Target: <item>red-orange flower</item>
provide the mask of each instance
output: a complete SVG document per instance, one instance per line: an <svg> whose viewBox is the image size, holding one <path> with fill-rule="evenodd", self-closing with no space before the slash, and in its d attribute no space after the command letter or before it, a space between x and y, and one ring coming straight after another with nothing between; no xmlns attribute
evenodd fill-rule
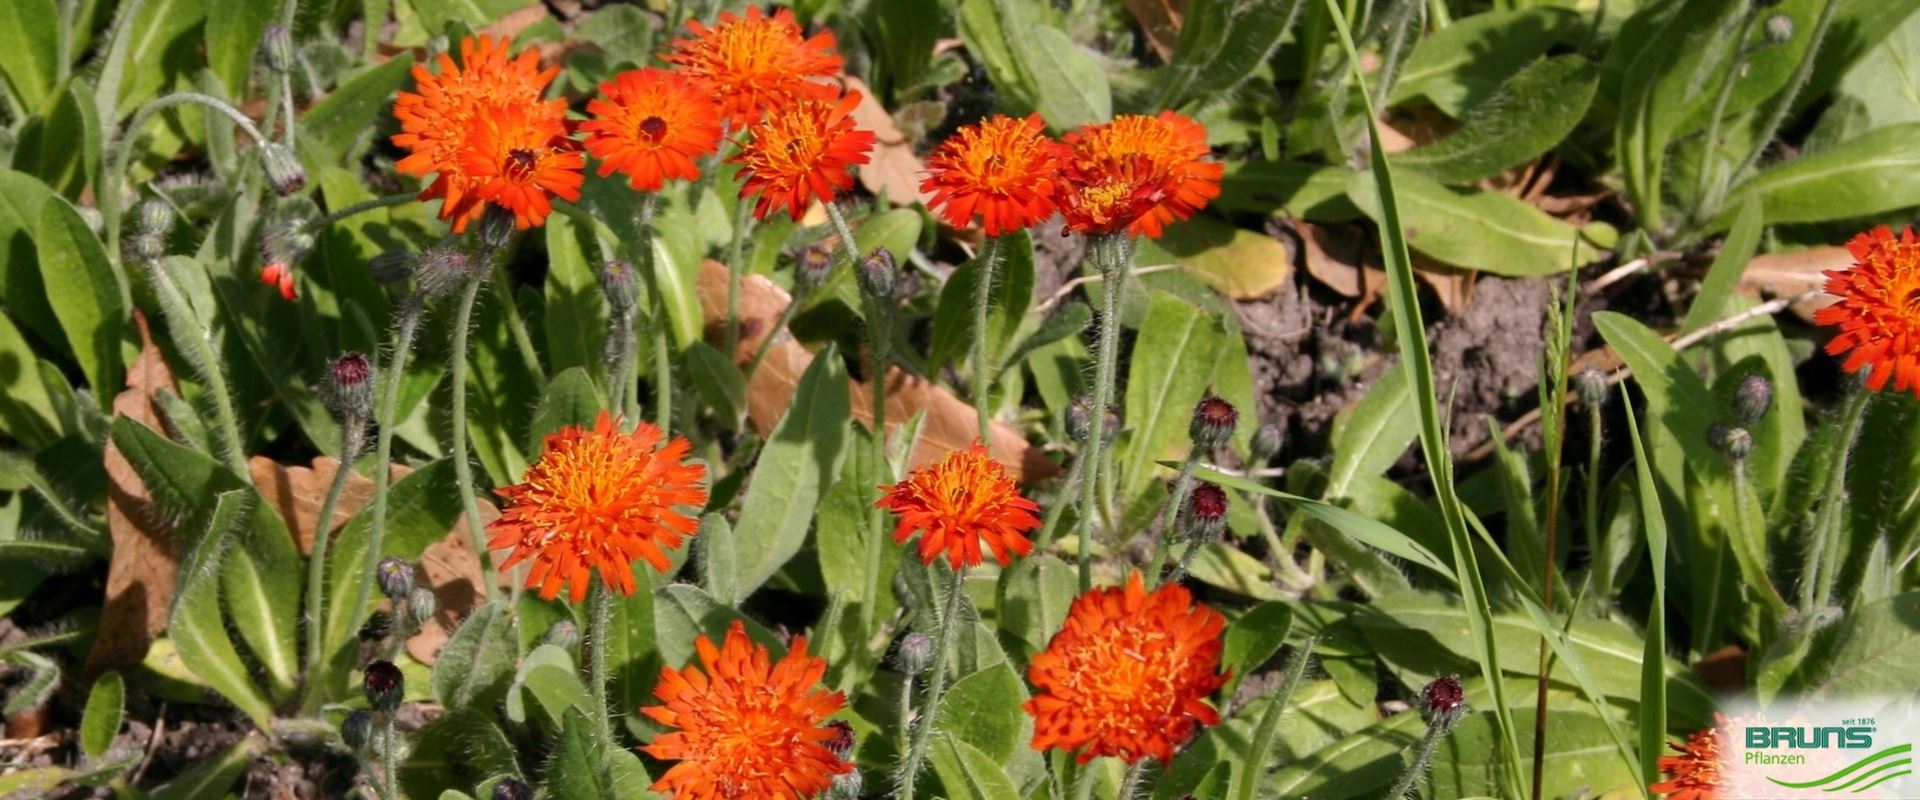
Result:
<svg viewBox="0 0 1920 800"><path fill-rule="evenodd" d="M1658 770L1672 778L1649 787L1649 792L1665 795L1672 800L1716 800L1722 787L1721 772L1721 728L1727 725L1727 719L1716 711L1714 726L1693 733L1685 746L1668 743L1679 755L1658 758Z"/></svg>
<svg viewBox="0 0 1920 800"><path fill-rule="evenodd" d="M862 96L856 91L847 93L836 102L808 99L769 111L765 118L747 128L749 137L739 154L728 161L742 165L742 198L758 195L755 216L764 220L774 209L784 209L797 221L814 198L830 204L838 192L849 190L854 182L848 168L868 162L875 136L871 131L857 129L849 115Z"/></svg>
<svg viewBox="0 0 1920 800"><path fill-rule="evenodd" d="M886 492L876 505L894 512L899 519L894 536L898 542L904 543L917 531L923 532L917 554L928 565L944 553L954 570L981 564L983 540L1001 565L1009 564L1013 554L1026 555L1034 545L1023 535L1039 525L1038 505L1022 496L1001 465L989 457L985 448L977 444L968 450L950 452L940 461L912 472L902 482L881 488Z"/></svg>
<svg viewBox="0 0 1920 800"><path fill-rule="evenodd" d="M588 135L584 143L586 150L602 162L598 173L604 177L618 171L628 176L634 190L658 191L668 179L694 179L700 174L695 159L716 151L721 135L718 109L710 95L678 73L656 68L628 70L599 85L604 99L590 100L587 111L594 117L580 126Z"/></svg>
<svg viewBox="0 0 1920 800"><path fill-rule="evenodd" d="M418 63L413 68L415 91L399 93L393 109L402 131L392 141L410 152L395 165L399 172L419 177L436 176L420 196L420 200L442 199L441 218L451 220L455 231L460 232L484 211L482 200L473 193L480 183L465 171L465 155L470 139L487 126L485 121L502 108L519 108L531 117L563 120L565 101L541 101L541 96L560 68L539 69L537 53L529 49L516 58L509 58L511 38L478 37L462 39L460 64L444 53L436 59L437 73Z"/></svg>
<svg viewBox="0 0 1920 800"><path fill-rule="evenodd" d="M1866 385L1880 391L1891 381L1898 391L1911 391L1920 396L1920 242L1908 226L1897 240L1885 225L1867 233L1860 234L1847 244L1856 262L1849 269L1826 272L1825 292L1840 299L1815 313L1816 324L1839 327L1839 332L1826 346L1828 355L1849 354L1843 368L1850 373L1871 367Z"/></svg>
<svg viewBox="0 0 1920 800"><path fill-rule="evenodd" d="M283 300L292 301L298 298L293 270L286 264L276 262L265 265L262 270L259 277L262 284L276 286Z"/></svg>
<svg viewBox="0 0 1920 800"><path fill-rule="evenodd" d="M718 649L704 634L694 641L701 667L664 668L652 694L665 705L640 708L640 712L669 729L641 749L657 759L677 762L649 788L686 800L804 800L828 789L834 776L854 768L827 747L839 732L823 723L845 705L844 695L819 687L827 662L807 655L807 638L798 636L785 656L773 664L768 648L751 643L741 622L735 620Z"/></svg>
<svg viewBox="0 0 1920 800"><path fill-rule="evenodd" d="M1219 714L1205 699L1230 677L1220 671L1224 617L1206 606L1195 603L1188 589L1172 582L1147 593L1139 572L1133 572L1126 586L1094 589L1074 600L1063 628L1030 663L1027 676L1038 691L1024 706L1035 721L1034 749L1079 750L1079 763L1110 755L1134 764L1149 757L1167 764L1200 724L1218 724Z"/></svg>
<svg viewBox="0 0 1920 800"><path fill-rule="evenodd" d="M830 30L805 38L791 11L784 8L766 18L758 6L752 6L743 18L722 12L717 25L710 28L693 19L687 25L693 36L676 40L667 61L680 66L689 77L711 88L725 115L737 129L758 120L764 112L782 108L799 99L831 100L835 88L808 79L835 75L842 68L842 58L835 52L836 38Z"/></svg>
<svg viewBox="0 0 1920 800"><path fill-rule="evenodd" d="M1108 123L1085 126L1066 135L1057 200L1069 231L1105 234L1125 229L1132 234L1158 238L1166 224L1187 219L1220 194L1219 182L1224 170L1222 164L1200 160L1209 154L1205 129L1194 120L1172 111L1162 111L1158 116L1122 115Z"/></svg>
<svg viewBox="0 0 1920 800"><path fill-rule="evenodd" d="M584 159L568 136L563 118L549 116L541 106L498 108L475 126L461 154L461 170L473 183L473 197L504 208L514 213L516 230L541 226L552 211L552 198L557 196L570 202L578 200L583 182ZM463 229L466 218L455 223L455 231Z"/></svg>
<svg viewBox="0 0 1920 800"><path fill-rule="evenodd" d="M927 156L928 176L921 184L921 191L932 195L930 204L940 210L943 221L956 228L969 225L977 213L988 236L997 236L1032 226L1049 218L1055 210L1054 193L1058 169L1058 146L1043 134L1044 123L1036 113L1022 120L998 115L978 123L962 127Z"/></svg>
<svg viewBox="0 0 1920 800"><path fill-rule="evenodd" d="M571 425L548 437L539 460L527 470L523 483L497 490L507 502L501 517L490 525L489 550L513 549L501 570L532 558L533 566L526 585L550 600L567 584L572 602L584 600L591 575L597 570L604 584L627 595L636 591L630 563L638 557L663 573L671 567L666 553L697 531L697 522L675 507L704 505L708 493L699 483L705 474L704 464L684 462L691 445L680 437L662 445L663 432L651 424L641 423L630 433L621 433L616 420L603 410L591 430Z"/></svg>

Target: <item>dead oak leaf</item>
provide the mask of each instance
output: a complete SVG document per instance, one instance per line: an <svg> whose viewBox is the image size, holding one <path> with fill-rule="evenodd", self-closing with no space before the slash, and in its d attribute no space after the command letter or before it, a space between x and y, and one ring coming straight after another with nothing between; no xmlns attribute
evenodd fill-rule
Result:
<svg viewBox="0 0 1920 800"><path fill-rule="evenodd" d="M911 139L899 129L893 118L866 84L858 78L849 76L842 79L847 88L861 92L861 100L850 114L859 128L873 132L875 139L869 162L858 169L858 178L863 187L896 205L907 206L931 199L920 192L919 185L926 168L919 156L914 153Z"/></svg>
<svg viewBox="0 0 1920 800"><path fill-rule="evenodd" d="M1740 287L1746 291L1778 297L1789 297L1826 286L1824 271L1848 269L1854 262L1853 255L1843 246L1818 246L1799 251L1758 255L1748 263L1741 276ZM1822 294L1792 306L1792 312L1810 323L1815 311L1837 301L1831 296Z"/></svg>

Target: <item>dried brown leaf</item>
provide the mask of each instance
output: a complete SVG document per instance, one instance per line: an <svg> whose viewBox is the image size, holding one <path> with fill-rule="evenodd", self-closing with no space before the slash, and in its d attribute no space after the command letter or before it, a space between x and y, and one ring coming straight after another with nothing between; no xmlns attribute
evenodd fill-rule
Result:
<svg viewBox="0 0 1920 800"><path fill-rule="evenodd" d="M1355 229L1349 226L1324 226L1296 219L1292 224L1298 232L1303 245L1303 263L1309 274L1325 286L1346 297L1376 297L1385 285L1386 276L1377 253Z"/></svg>
<svg viewBox="0 0 1920 800"><path fill-rule="evenodd" d="M1125 5L1139 24L1149 43L1163 62L1172 58L1181 28L1186 4L1185 0L1125 0Z"/></svg>
<svg viewBox="0 0 1920 800"><path fill-rule="evenodd" d="M1853 264L1853 257L1846 248L1838 246L1821 246L1793 252L1760 255L1749 262L1742 275L1740 285L1743 290L1778 297L1789 297L1825 286L1824 271L1845 269ZM1814 311L1836 301L1831 296L1819 295L1813 299L1794 304L1791 310L1804 320L1811 321Z"/></svg>
<svg viewBox="0 0 1920 800"><path fill-rule="evenodd" d="M918 187L926 166L914 152L912 140L899 129L890 113L885 109L869 87L859 78L849 76L842 79L847 89L860 91L862 98L850 115L858 126L875 134L875 142L869 162L858 170L858 178L862 186L876 195L883 196L895 205L907 206L924 199Z"/></svg>

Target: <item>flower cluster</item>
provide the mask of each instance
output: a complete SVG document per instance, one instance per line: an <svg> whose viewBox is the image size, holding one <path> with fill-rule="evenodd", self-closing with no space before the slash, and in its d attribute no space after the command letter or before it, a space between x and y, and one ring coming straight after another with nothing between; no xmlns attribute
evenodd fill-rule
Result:
<svg viewBox="0 0 1920 800"><path fill-rule="evenodd" d="M1868 369L1867 387L1880 391L1891 383L1897 391L1911 391L1920 397L1920 241L1911 227L1905 228L1897 239L1886 225L1854 237L1846 246L1856 261L1849 269L1826 272L1825 292L1839 300L1815 313L1815 323L1840 329L1825 349L1830 356L1848 355L1843 367L1848 373Z"/></svg>

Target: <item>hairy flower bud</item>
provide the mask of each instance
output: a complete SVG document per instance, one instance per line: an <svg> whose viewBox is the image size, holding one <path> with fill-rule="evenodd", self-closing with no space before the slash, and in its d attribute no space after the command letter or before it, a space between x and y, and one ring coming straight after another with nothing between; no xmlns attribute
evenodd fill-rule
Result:
<svg viewBox="0 0 1920 800"><path fill-rule="evenodd" d="M1197 482L1189 494L1186 507L1190 527L1187 535L1199 541L1215 541L1224 530L1229 504L1228 494L1219 486L1209 482Z"/></svg>
<svg viewBox="0 0 1920 800"><path fill-rule="evenodd" d="M284 197L299 191L306 185L307 177L304 168L292 150L280 143L269 143L261 148L260 158L268 183L277 194Z"/></svg>
<svg viewBox="0 0 1920 800"><path fill-rule="evenodd" d="M571 620L562 619L552 624L544 635L544 643L572 652L581 643L581 635L577 625Z"/></svg>
<svg viewBox="0 0 1920 800"><path fill-rule="evenodd" d="M855 743L855 732L850 724L842 720L834 720L827 723L825 727L833 732L833 736L824 742L828 750L843 760L847 760L851 757Z"/></svg>
<svg viewBox="0 0 1920 800"><path fill-rule="evenodd" d="M1743 461L1751 452L1753 445L1753 439L1749 430L1744 427L1716 422L1709 426L1706 435L1709 444L1732 461Z"/></svg>
<svg viewBox="0 0 1920 800"><path fill-rule="evenodd" d="M350 750L357 752L365 749L371 737L372 725L372 714L365 710L355 710L348 713L341 723L340 732L343 741Z"/></svg>
<svg viewBox="0 0 1920 800"><path fill-rule="evenodd" d="M1251 455L1254 462L1259 463L1268 463L1279 453L1284 443L1284 437L1282 429L1277 425L1272 423L1268 423L1259 427L1256 431L1251 444Z"/></svg>
<svg viewBox="0 0 1920 800"><path fill-rule="evenodd" d="M1743 377L1734 389L1733 408L1736 419L1743 425L1754 425L1761 421L1769 410L1774 393L1772 384L1764 375L1753 373Z"/></svg>
<svg viewBox="0 0 1920 800"><path fill-rule="evenodd" d="M906 675L917 675L925 671L930 664L932 653L932 643L929 637L919 631L913 631L904 636L898 646L897 665Z"/></svg>
<svg viewBox="0 0 1920 800"><path fill-rule="evenodd" d="M827 794L828 800L861 800L863 789L863 779L861 773L857 768L844 773L834 775Z"/></svg>
<svg viewBox="0 0 1920 800"><path fill-rule="evenodd" d="M389 661L372 662L365 668L363 676L363 688L370 706L375 711L390 713L397 709L403 699L405 691L404 676L400 668Z"/></svg>
<svg viewBox="0 0 1920 800"><path fill-rule="evenodd" d="M897 286L897 269L895 260L890 251L882 247L870 255L861 263L857 276L860 288L868 298L877 302L886 302L892 299Z"/></svg>
<svg viewBox="0 0 1920 800"><path fill-rule="evenodd" d="M804 248L795 269L794 281L796 292L810 291L824 283L832 270L833 262L831 249L822 244L816 243Z"/></svg>
<svg viewBox="0 0 1920 800"><path fill-rule="evenodd" d="M331 363L321 393L322 403L341 421L358 420L363 422L372 416L376 383L374 368L365 356L357 352L348 352ZM411 580L411 567L408 567L408 579Z"/></svg>
<svg viewBox="0 0 1920 800"><path fill-rule="evenodd" d="M268 67L276 73L290 73L293 66L293 47L290 34L287 28L276 24L268 27L262 34L262 50Z"/></svg>
<svg viewBox="0 0 1920 800"><path fill-rule="evenodd" d="M436 299L450 293L470 277L470 258L464 251L449 244L430 248L422 252L416 264L415 277L420 293L428 300Z"/></svg>
<svg viewBox="0 0 1920 800"><path fill-rule="evenodd" d="M526 782L509 777L502 779L494 785L491 795L491 800L532 800L534 794L532 789Z"/></svg>
<svg viewBox="0 0 1920 800"><path fill-rule="evenodd" d="M414 569L413 565L398 557L387 557L378 563L375 571L378 584L382 592L387 598L397 601L404 599L414 588Z"/></svg>
<svg viewBox="0 0 1920 800"><path fill-rule="evenodd" d="M616 259L607 261L598 273L598 279L610 307L616 316L624 315L635 307L638 300L638 275L632 262Z"/></svg>
<svg viewBox="0 0 1920 800"><path fill-rule="evenodd" d="M1576 391L1582 403L1591 408L1603 407L1609 394L1608 379L1604 371L1595 367L1586 367L1575 376Z"/></svg>
<svg viewBox="0 0 1920 800"><path fill-rule="evenodd" d="M165 257L167 240L175 221L173 209L166 203L157 199L148 199L139 206L133 236L129 237L128 248L132 255L142 263L152 264Z"/></svg>
<svg viewBox="0 0 1920 800"><path fill-rule="evenodd" d="M495 251L506 246L516 230L515 216L510 210L489 202L480 220L478 228L478 234L482 247L489 251Z"/></svg>
<svg viewBox="0 0 1920 800"><path fill-rule="evenodd" d="M1190 438L1194 445L1206 451L1215 450L1225 445L1231 438L1237 426L1238 412L1231 403L1217 396L1209 395L1200 401L1195 407L1189 428Z"/></svg>
<svg viewBox="0 0 1920 800"><path fill-rule="evenodd" d="M1093 416L1091 397L1083 395L1075 398L1068 410L1066 421L1067 432L1075 441L1085 442L1091 433ZM1104 440L1110 442L1119 429L1119 418L1115 410L1110 405L1106 410L1104 421Z"/></svg>
<svg viewBox="0 0 1920 800"><path fill-rule="evenodd" d="M437 613L438 609L437 597L432 590L424 586L416 586L409 592L406 599L409 613L417 626L423 624Z"/></svg>
<svg viewBox="0 0 1920 800"><path fill-rule="evenodd" d="M1449 729L1467 712L1463 687L1457 676L1443 676L1432 681L1421 690L1420 711L1430 724Z"/></svg>

